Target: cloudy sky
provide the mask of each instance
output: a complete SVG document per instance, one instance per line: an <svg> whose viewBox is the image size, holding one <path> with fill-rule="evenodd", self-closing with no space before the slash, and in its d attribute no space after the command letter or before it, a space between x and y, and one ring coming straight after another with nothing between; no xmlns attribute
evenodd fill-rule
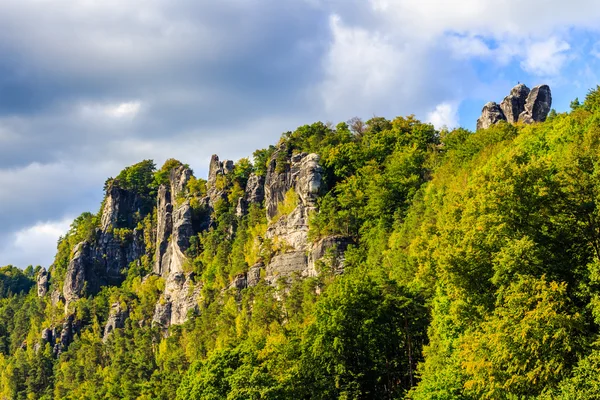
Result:
<svg viewBox="0 0 600 400"><path fill-rule="evenodd" d="M316 120L339 122L355 117L414 115L439 127L461 125L472 129L483 104L491 100L500 101L518 81L533 85L547 82L553 88L554 108L565 112L570 101L600 83L600 8L594 0L255 0L0 0L0 265L51 264L58 236L67 230L71 220L83 211L97 212L102 196L103 182L129 164L151 157L159 165L172 156L190 164L198 176L206 176L209 157L215 152L223 158L237 159L275 142L282 132Z"/></svg>

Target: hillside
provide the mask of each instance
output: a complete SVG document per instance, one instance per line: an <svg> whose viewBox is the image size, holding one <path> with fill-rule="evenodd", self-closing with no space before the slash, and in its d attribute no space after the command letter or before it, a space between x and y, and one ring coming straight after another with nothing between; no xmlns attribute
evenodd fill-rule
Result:
<svg viewBox="0 0 600 400"><path fill-rule="evenodd" d="M283 134L278 143L235 162L212 156L207 180L195 176L187 164L171 159L159 168L150 159L131 166L105 182L105 197L97 213L82 213L59 243L53 265L23 270L10 266L0 268L0 399L556 399L595 399L600 391L600 87L590 91L584 102L574 101L568 114L551 111L551 91L545 84L531 89L519 84L500 104L486 103L475 133L462 128L438 131L412 117L356 119L335 126L318 122Z"/></svg>

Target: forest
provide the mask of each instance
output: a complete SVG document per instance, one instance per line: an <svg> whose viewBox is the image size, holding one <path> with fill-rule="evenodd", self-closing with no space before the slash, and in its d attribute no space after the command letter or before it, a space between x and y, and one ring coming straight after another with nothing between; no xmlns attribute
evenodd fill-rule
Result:
<svg viewBox="0 0 600 400"><path fill-rule="evenodd" d="M564 113L551 112L546 121L529 124L501 122L475 132L460 128L440 131L412 116L305 125L282 135L279 142L234 163L214 163L225 172L196 178L185 164L172 158L159 168L149 159L128 167L105 183L106 198L96 213L82 213L59 241L54 262L49 268L5 266L0 269L0 399L487 399L598 399L600 382L600 85ZM274 176L294 176L295 160L303 159L319 172L319 185L314 187L314 201L294 187L284 190L273 210L264 201L245 201L251 183L265 178L272 197L276 182L268 186ZM272 266L285 255L303 253L332 237L338 242L314 263L314 274L283 273ZM301 208L307 215L306 248L280 239L268 232L287 227ZM167 235L161 214L175 220L181 209L190 215L186 232L173 221ZM182 290L171 292L167 267L186 277ZM157 258L183 248L180 264L167 266ZM105 215L117 200L132 206L136 212ZM165 206L166 187L175 187L175 171L186 178ZM166 304L173 308L168 327L156 315ZM75 265L89 253L94 262L79 275ZM175 296L191 307L175 319ZM137 249L123 266L110 258ZM111 267L98 273L100 262ZM248 284L253 270L256 282Z"/></svg>

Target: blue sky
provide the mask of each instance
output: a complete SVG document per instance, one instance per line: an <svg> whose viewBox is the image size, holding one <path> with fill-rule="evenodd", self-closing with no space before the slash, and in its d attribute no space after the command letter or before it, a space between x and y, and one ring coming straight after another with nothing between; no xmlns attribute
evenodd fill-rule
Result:
<svg viewBox="0 0 600 400"><path fill-rule="evenodd" d="M172 156L190 164L199 176L206 176L210 154L236 160L276 141L282 132L319 120L337 123L358 116L367 119L374 115L389 117L413 114L440 127L463 126L472 129L483 105L488 101L500 101L519 80L531 87L545 82L551 86L556 111L566 111L571 100L599 84L600 40L600 8L595 0L502 0L218 0L1 0L0 5L0 213L0 265L51 264L58 236L66 231L71 220L83 211L97 212L101 199L103 182L126 166L149 157L160 164Z"/></svg>

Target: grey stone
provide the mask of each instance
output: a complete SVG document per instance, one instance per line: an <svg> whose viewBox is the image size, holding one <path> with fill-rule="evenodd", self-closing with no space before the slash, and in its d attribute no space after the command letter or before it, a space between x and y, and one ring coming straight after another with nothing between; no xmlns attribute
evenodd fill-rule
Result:
<svg viewBox="0 0 600 400"><path fill-rule="evenodd" d="M306 272L308 265L307 257L304 251L294 251L276 255L272 258L270 263L266 266L266 275L265 280L274 285L278 280L291 277L296 274L302 275L307 273Z"/></svg>
<svg viewBox="0 0 600 400"><path fill-rule="evenodd" d="M157 223L156 248L154 273L167 277L171 272L182 272L185 260L185 252L189 246L189 240L194 233L191 207L188 200L183 200L187 184L191 175L191 170L182 166L171 170L169 186L163 185L159 186L157 201Z"/></svg>
<svg viewBox="0 0 600 400"><path fill-rule="evenodd" d="M179 272L174 272L169 274L165 284L165 291L156 306L153 318L153 325L157 325L163 328L167 328L172 325L180 325L187 321L188 315L192 312L197 312L199 309L198 305L202 286L193 282L193 274L186 274Z"/></svg>
<svg viewBox="0 0 600 400"><path fill-rule="evenodd" d="M46 269L45 268L41 268L37 275L36 279L37 287L37 291L38 297L43 297L47 294L49 286L49 275Z"/></svg>
<svg viewBox="0 0 600 400"><path fill-rule="evenodd" d="M519 120L525 123L537 122L541 122L545 121L551 109L552 101L551 91L548 85L545 84L534 87L529 94L525 106L525 113L532 118L530 120L525 116Z"/></svg>
<svg viewBox="0 0 600 400"><path fill-rule="evenodd" d="M264 202L265 193L264 189L265 181L265 176L258 176L253 173L249 176L246 186L245 195L245 199L248 204L258 203L257 204Z"/></svg>
<svg viewBox="0 0 600 400"><path fill-rule="evenodd" d="M252 287L256 286L259 282L261 278L261 271L264 267L264 263L258 263L249 268L249 269L247 273L247 277L246 278L248 287Z"/></svg>
<svg viewBox="0 0 600 400"><path fill-rule="evenodd" d="M519 119L520 114L525 110L525 106L530 90L526 85L522 84L518 84L512 89L510 94L506 97L505 97L500 106L508 123L516 123Z"/></svg>
<svg viewBox="0 0 600 400"><path fill-rule="evenodd" d="M207 194L209 198L209 204L211 208L214 208L216 202L226 197L226 191L224 187L220 187L218 183L222 176L226 175L233 171L234 167L233 161L229 160L219 161L219 157L216 155L212 155L209 167L209 173L207 183Z"/></svg>
<svg viewBox="0 0 600 400"><path fill-rule="evenodd" d="M489 102L483 106L481 117L477 121L477 130L486 129L495 124L501 121L506 121L506 118L502 110L498 104L494 102Z"/></svg>
<svg viewBox="0 0 600 400"><path fill-rule="evenodd" d="M67 310L69 303L80 298L84 294L83 292L86 281L86 273L91 269L90 262L90 245L86 242L82 242L74 247L74 254L68 265L63 287L63 293L65 300L65 310Z"/></svg>
<svg viewBox="0 0 600 400"><path fill-rule="evenodd" d="M128 308L122 309L120 303L112 303L111 307L107 321L105 325L103 337L104 342L108 339L112 332L116 329L121 329L125 327L125 322L129 316L129 312Z"/></svg>
<svg viewBox="0 0 600 400"><path fill-rule="evenodd" d="M316 276L320 273L318 265L320 262L324 266L330 269L332 273L337 274L343 273L344 267L344 254L349 245L354 243L351 238L343 236L328 236L314 243L308 257L308 263L307 276Z"/></svg>

